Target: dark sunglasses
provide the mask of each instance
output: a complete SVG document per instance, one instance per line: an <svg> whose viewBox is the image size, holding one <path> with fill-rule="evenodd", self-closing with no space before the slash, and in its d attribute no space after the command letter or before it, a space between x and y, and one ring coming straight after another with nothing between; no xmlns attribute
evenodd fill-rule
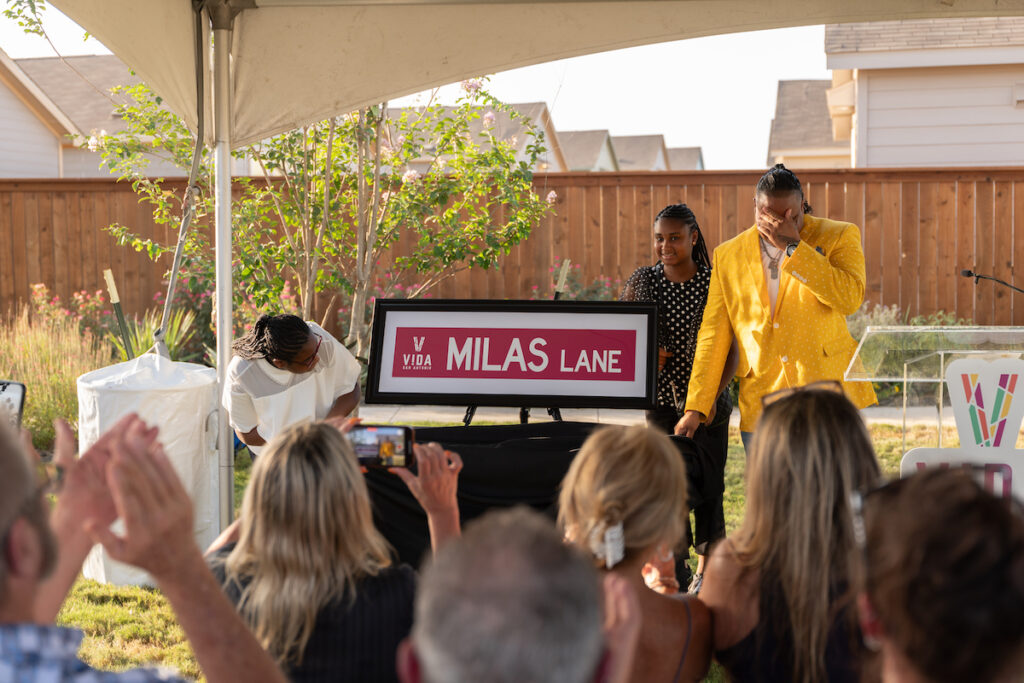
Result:
<svg viewBox="0 0 1024 683"><path fill-rule="evenodd" d="M781 400L805 391L817 391L815 390L829 391L840 394L845 394L842 384L838 380L831 379L816 381L803 386L793 387L789 387L770 393L762 397L762 408L766 407Z"/></svg>

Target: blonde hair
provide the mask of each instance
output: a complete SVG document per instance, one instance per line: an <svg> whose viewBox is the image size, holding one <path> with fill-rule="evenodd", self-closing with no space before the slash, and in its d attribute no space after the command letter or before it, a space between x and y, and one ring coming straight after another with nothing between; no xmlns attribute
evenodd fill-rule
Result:
<svg viewBox="0 0 1024 683"><path fill-rule="evenodd" d="M592 534L602 535L606 529L622 522L626 560L662 542L674 549L685 536L688 519L686 470L681 455L665 434L637 424L630 427L605 427L591 434L572 463L561 485L558 521L567 538L589 552L588 540ZM604 560L594 558L595 566L604 566Z"/></svg>
<svg viewBox="0 0 1024 683"><path fill-rule="evenodd" d="M824 390L803 390L767 406L758 421L746 467L746 508L742 526L730 540L742 566L760 571L762 591L781 590L771 614L760 615L779 632L789 631L793 648L793 680L803 683L825 680L825 652L829 631L838 609L850 595L836 603L835 591L843 586L851 590L858 564L849 503L850 492L876 484L881 474L867 430L855 406L842 394Z"/></svg>
<svg viewBox="0 0 1024 683"><path fill-rule="evenodd" d="M305 423L290 428L275 437L257 460L242 504L239 542L225 561L226 578L243 586L238 608L265 649L281 663L300 663L320 609L335 600L354 601L359 580L376 575L391 564L391 547L374 526L368 491L350 442L333 427L322 423Z"/></svg>

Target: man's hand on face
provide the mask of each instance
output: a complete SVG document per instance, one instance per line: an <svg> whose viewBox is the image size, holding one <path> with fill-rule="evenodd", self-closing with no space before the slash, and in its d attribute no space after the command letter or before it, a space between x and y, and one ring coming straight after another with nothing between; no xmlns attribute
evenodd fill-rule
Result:
<svg viewBox="0 0 1024 683"><path fill-rule="evenodd" d="M792 209L787 209L784 214L780 214L767 207L758 207L756 217L756 226L762 237L774 247L778 249L785 249L789 244L800 240L799 225L799 215Z"/></svg>

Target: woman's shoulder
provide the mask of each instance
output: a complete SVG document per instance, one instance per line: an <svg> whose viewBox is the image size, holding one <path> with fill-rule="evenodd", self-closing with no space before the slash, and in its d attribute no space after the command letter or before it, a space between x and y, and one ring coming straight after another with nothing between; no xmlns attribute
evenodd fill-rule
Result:
<svg viewBox="0 0 1024 683"><path fill-rule="evenodd" d="M713 615L714 633L713 637L714 649L719 650L726 648L737 642L755 627L759 614L759 583L760 571L742 562L731 540L727 539L715 546L707 560L700 598Z"/></svg>

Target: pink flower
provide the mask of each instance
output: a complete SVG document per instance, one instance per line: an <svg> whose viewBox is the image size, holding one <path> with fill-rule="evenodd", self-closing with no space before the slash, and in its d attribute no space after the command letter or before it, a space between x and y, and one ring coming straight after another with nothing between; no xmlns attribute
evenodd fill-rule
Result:
<svg viewBox="0 0 1024 683"><path fill-rule="evenodd" d="M546 201L548 205L554 205L558 198L556 191L552 190L546 195Z"/></svg>
<svg viewBox="0 0 1024 683"><path fill-rule="evenodd" d="M483 124L486 126L492 126L495 122L495 115L493 111L487 111L482 118Z"/></svg>
<svg viewBox="0 0 1024 683"><path fill-rule="evenodd" d="M419 172L414 169L409 169L403 174L402 179L403 183L412 183L418 180L422 176Z"/></svg>
<svg viewBox="0 0 1024 683"><path fill-rule="evenodd" d="M482 82L478 79L466 79L461 82L461 87L468 93L472 93L476 92L480 90L482 86Z"/></svg>

